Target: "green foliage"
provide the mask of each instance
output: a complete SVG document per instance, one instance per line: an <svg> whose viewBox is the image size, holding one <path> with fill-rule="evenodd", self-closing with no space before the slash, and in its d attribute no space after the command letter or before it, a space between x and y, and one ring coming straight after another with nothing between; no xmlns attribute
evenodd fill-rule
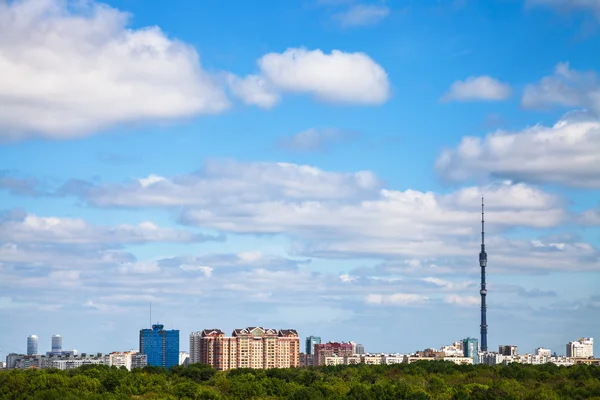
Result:
<svg viewBox="0 0 600 400"><path fill-rule="evenodd" d="M299 400L404 400L454 400L501 399L511 400L600 399L600 367L581 365L570 367L559 367L550 364L537 366L513 364L505 366L461 366L448 362L419 362L412 364L382 365L363 365L263 370L241 369L219 372L206 365L196 364L165 369L148 367L130 372L121 368L93 365L88 365L72 370L0 370L0 398L16 400L69 400L82 399L105 400L179 399L184 400L274 400L278 399Z"/></svg>

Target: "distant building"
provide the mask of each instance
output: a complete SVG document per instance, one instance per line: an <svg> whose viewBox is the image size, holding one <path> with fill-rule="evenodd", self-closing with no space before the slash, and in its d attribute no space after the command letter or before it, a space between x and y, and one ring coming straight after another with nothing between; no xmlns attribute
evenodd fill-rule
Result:
<svg viewBox="0 0 600 400"><path fill-rule="evenodd" d="M188 353L184 351L180 351L179 354L179 365L182 365L187 366L189 363L189 353Z"/></svg>
<svg viewBox="0 0 600 400"><path fill-rule="evenodd" d="M317 365L327 365L326 358L331 357L350 357L354 355L354 347L352 343L329 342L325 344L316 344L314 347L314 358L313 362Z"/></svg>
<svg viewBox="0 0 600 400"><path fill-rule="evenodd" d="M477 364L479 361L479 351L478 340L474 338L467 338L462 340L462 347L463 357L467 357L472 359L474 364Z"/></svg>
<svg viewBox="0 0 600 400"><path fill-rule="evenodd" d="M128 352L114 352L106 355L106 365L120 367L124 367L130 371L136 368L144 368L147 364L147 355L139 353L135 351L130 351Z"/></svg>
<svg viewBox="0 0 600 400"><path fill-rule="evenodd" d="M363 345L361 344L356 344L355 349L355 354L360 355L364 355L365 353L365 349Z"/></svg>
<svg viewBox="0 0 600 400"><path fill-rule="evenodd" d="M151 329L144 329L140 330L139 343L140 344L139 351L141 353L147 355L147 366L156 366L166 368L170 368L179 364L179 330L165 330L163 324L154 324Z"/></svg>
<svg viewBox="0 0 600 400"><path fill-rule="evenodd" d="M500 344L498 353L504 356L516 356L518 353L518 347L514 345L501 345Z"/></svg>
<svg viewBox="0 0 600 400"><path fill-rule="evenodd" d="M542 347L535 349L535 353L537 356L544 357L550 357L552 356L551 351L550 349L540 348Z"/></svg>
<svg viewBox="0 0 600 400"><path fill-rule="evenodd" d="M34 355L38 354L38 337L35 335L30 335L27 339L27 355Z"/></svg>
<svg viewBox="0 0 600 400"><path fill-rule="evenodd" d="M581 338L576 341L569 342L566 346L566 353L567 357L580 358L593 358L593 338Z"/></svg>
<svg viewBox="0 0 600 400"><path fill-rule="evenodd" d="M190 362L210 365L219 370L227 370L235 368L248 368L261 369L297 367L300 363L299 350L300 344L297 332L292 329L283 329L278 331L274 329L266 329L262 327L250 327L243 329L235 329L229 338L221 329L208 329L190 334Z"/></svg>
<svg viewBox="0 0 600 400"><path fill-rule="evenodd" d="M314 345L317 344L321 344L321 337L313 336L309 336L306 338L305 345L305 353L308 355L313 355L314 353Z"/></svg>
<svg viewBox="0 0 600 400"><path fill-rule="evenodd" d="M62 337L59 335L53 335L51 341L51 352L54 354L60 354L62 351Z"/></svg>

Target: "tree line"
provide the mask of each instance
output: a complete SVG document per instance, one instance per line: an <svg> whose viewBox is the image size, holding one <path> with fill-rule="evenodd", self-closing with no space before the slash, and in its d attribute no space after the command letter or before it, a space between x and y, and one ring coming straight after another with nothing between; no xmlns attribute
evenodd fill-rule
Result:
<svg viewBox="0 0 600 400"><path fill-rule="evenodd" d="M561 399L600 399L600 367L584 365L560 367L553 364L535 365L510 364L505 366L462 365L441 361L421 361L409 364L383 365L361 365L326 367L259 370L241 369L219 372L208 366L200 364L173 367L169 370L153 367L128 371L123 367L119 368L100 365L90 365L63 371L52 369L6 370L0 371L0 399L65 400L90 399L163 399L242 400L257 399L323 400L354 399L358 400L435 399L461 400L474 399L542 400Z"/></svg>

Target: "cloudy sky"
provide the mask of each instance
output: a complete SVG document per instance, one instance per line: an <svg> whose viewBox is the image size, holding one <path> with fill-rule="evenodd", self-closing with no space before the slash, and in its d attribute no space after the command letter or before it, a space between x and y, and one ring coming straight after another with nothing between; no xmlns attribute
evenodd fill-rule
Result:
<svg viewBox="0 0 600 400"><path fill-rule="evenodd" d="M298 329L301 336L320 335L325 340L355 340L373 352L409 352L479 335L479 253L481 195L486 197L489 347L515 343L524 352L542 345L563 354L566 342L584 336L600 337L600 60L600 2L589 0L303 0L250 2L224 0L153 2L146 0L73 1L61 0L0 0L0 318L8 328L0 331L0 354L25 351L27 334L40 336L40 351L49 351L51 334L62 334L64 347L95 353L137 348L139 330L150 325L149 306L152 302L152 320L181 331L181 349L188 350L188 333L208 328L232 329L255 325Z"/></svg>

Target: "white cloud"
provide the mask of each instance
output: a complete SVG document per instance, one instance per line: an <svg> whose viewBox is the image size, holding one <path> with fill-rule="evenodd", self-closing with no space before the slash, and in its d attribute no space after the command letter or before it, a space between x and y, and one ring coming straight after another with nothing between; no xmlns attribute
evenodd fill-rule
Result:
<svg viewBox="0 0 600 400"><path fill-rule="evenodd" d="M162 228L148 221L135 225L122 224L114 227L93 225L80 218L56 217L40 217L29 213L22 219L0 221L0 240L12 243L50 243L89 244L118 244L156 242L189 242L211 240L220 240L220 238L200 234L196 234L178 229Z"/></svg>
<svg viewBox="0 0 600 400"><path fill-rule="evenodd" d="M400 293L396 293L387 295L379 294L370 294L365 297L365 301L367 304L380 305L396 305L400 306L420 304L427 302L430 299L426 296L418 294Z"/></svg>
<svg viewBox="0 0 600 400"><path fill-rule="evenodd" d="M385 18L390 14L390 8L384 5L368 4L356 4L351 6L346 10L336 14L333 18L338 21L342 27L352 27L370 25L376 24Z"/></svg>
<svg viewBox="0 0 600 400"><path fill-rule="evenodd" d="M432 277L426 277L421 280L425 282L431 283L445 290L454 291L465 290L475 285L475 282L455 282L438 278Z"/></svg>
<svg viewBox="0 0 600 400"><path fill-rule="evenodd" d="M487 176L546 183L553 183L571 187L600 188L600 120L585 113L571 113L566 115L552 127L537 125L519 132L506 132L500 131L486 135L484 138L472 137L465 137L455 149L448 149L441 154L436 163L436 169L444 178L455 181L460 181Z"/></svg>
<svg viewBox="0 0 600 400"><path fill-rule="evenodd" d="M542 78L539 83L527 85L524 91L522 99L522 106L526 108L537 109L551 106L580 107L584 107L598 116L600 113L600 81L595 72L580 72L570 69L569 63L559 63L555 69L554 75Z"/></svg>
<svg viewBox="0 0 600 400"><path fill-rule="evenodd" d="M143 185L137 180L123 184L96 186L84 185L70 188L67 192L83 196L92 204L103 207L142 206L184 206L209 207L217 203L230 204L241 202L249 206L255 203L261 203L283 199L338 199L371 196L373 191L381 185L374 174L368 171L361 171L354 173L331 173L311 166L282 163L242 163L222 161L207 162L203 169L197 173L158 181L151 185Z"/></svg>
<svg viewBox="0 0 600 400"><path fill-rule="evenodd" d="M253 75L249 75L244 78L240 78L232 74L228 74L228 84L234 95L244 102L245 104L258 106L265 109L269 109L276 105L280 100L280 96L271 83L261 76Z"/></svg>
<svg viewBox="0 0 600 400"><path fill-rule="evenodd" d="M343 274L339 276L339 279L343 282L351 282L355 281L358 277L349 275L350 274Z"/></svg>
<svg viewBox="0 0 600 400"><path fill-rule="evenodd" d="M325 150L334 144L350 139L355 135L354 132L348 131L343 131L336 129L316 129L312 128L300 132L284 139L280 142L282 147L287 150L294 151L305 152Z"/></svg>
<svg viewBox="0 0 600 400"><path fill-rule="evenodd" d="M457 81L452 84L448 92L442 97L442 101L467 101L482 100L497 101L507 99L510 95L511 91L510 86L488 76L482 76L476 77L472 76L463 81Z"/></svg>
<svg viewBox="0 0 600 400"><path fill-rule="evenodd" d="M573 220L573 215L567 211L564 198L525 184L506 181L478 187L468 187L444 194L411 190L400 191L380 188L377 177L370 173L340 173L320 170L313 167L288 164L242 164L214 163L196 174L166 178L156 184L144 187L135 180L131 183L88 186L79 195L91 205L145 207L176 207L182 222L202 228L237 234L280 234L292 240L291 255L304 257L389 259L389 268L396 268L409 273L427 276L476 265L462 260L472 257L472 248L478 248L479 226L474 219L478 213L482 194L486 196L486 218L490 242L498 241L501 234L518 227L541 229L554 228ZM531 260L534 256L526 245L515 251L514 244L498 244L507 253L513 252L536 268L567 268L596 269L597 263L569 265L563 257L545 266L542 262ZM254 263L228 259L196 258L173 261L176 268L183 264L215 267L225 265L249 268ZM273 268L283 264L272 261ZM511 268L506 260L502 268ZM403 264L404 260L412 260L412 264ZM519 266L521 261L509 260ZM595 254L592 248L586 256ZM292 269L296 265L284 264Z"/></svg>
<svg viewBox="0 0 600 400"><path fill-rule="evenodd" d="M450 304L467 307L474 307L480 305L480 298L473 296L448 295L444 298L444 302Z"/></svg>
<svg viewBox="0 0 600 400"><path fill-rule="evenodd" d="M268 53L258 60L260 74L243 78L228 77L234 93L248 104L253 104L266 108L272 107L279 97L278 93L292 93L309 94L323 101L342 104L382 104L391 96L387 74L383 68L364 53L350 53L334 50L328 55L319 50L309 50L302 48L290 48L282 53Z"/></svg>
<svg viewBox="0 0 600 400"><path fill-rule="evenodd" d="M169 38L156 26L137 29L127 29L129 15L108 6L91 1L71 3L65 0L26 0L0 3L0 116L0 139L21 139L32 135L60 139L84 136L118 123L183 117L203 113L215 113L228 108L228 101L224 93L202 69L196 51L190 46Z"/></svg>
<svg viewBox="0 0 600 400"><path fill-rule="evenodd" d="M206 278L211 277L214 268L213 268L206 266L205 266L183 264L179 267L184 271L191 272L196 271L202 273Z"/></svg>

